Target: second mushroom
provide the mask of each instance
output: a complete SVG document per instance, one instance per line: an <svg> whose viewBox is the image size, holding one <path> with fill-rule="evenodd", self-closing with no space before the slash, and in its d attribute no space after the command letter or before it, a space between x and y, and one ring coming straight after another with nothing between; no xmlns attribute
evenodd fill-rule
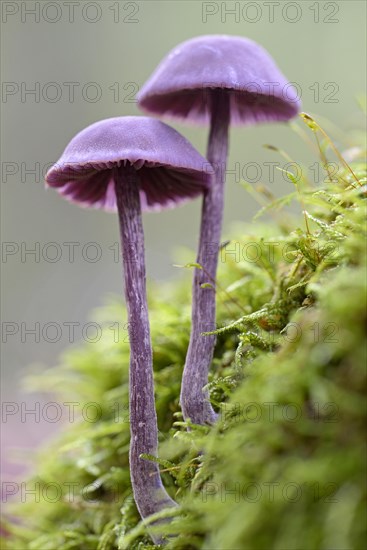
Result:
<svg viewBox="0 0 367 550"><path fill-rule="evenodd" d="M208 399L208 392L204 390L208 382L208 373L212 360L216 340L215 336L202 336L202 332L210 332L216 329L215 285L224 203L224 188L228 150L229 124L246 125L272 121L287 121L298 113L300 103L295 89L282 74L269 54L256 42L243 37L222 35L210 35L197 37L180 44L165 57L140 91L138 98L140 106L147 112L196 123L211 123L206 157L215 170L213 184L204 194L197 262L201 267L195 270L193 286L192 322L191 335L183 375L181 393L181 402L184 418L196 424L213 423L217 417Z"/></svg>

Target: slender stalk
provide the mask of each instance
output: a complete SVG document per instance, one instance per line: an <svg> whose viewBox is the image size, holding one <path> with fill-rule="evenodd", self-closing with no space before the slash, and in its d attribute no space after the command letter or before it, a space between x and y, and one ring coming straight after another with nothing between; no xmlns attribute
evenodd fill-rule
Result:
<svg viewBox="0 0 367 550"><path fill-rule="evenodd" d="M128 313L128 327L130 343L130 430L131 434L130 455L130 472L135 501L143 520L152 514L156 513L167 507L176 505L165 490L160 477L159 467L156 463L139 458L142 453L157 456L158 442L157 416L155 408L151 341L146 292L146 283L144 238L139 191L139 181L137 171L131 167L122 167L115 171L115 188L119 219L124 270L125 296ZM162 543L161 538L156 535L151 535L155 543Z"/></svg>
<svg viewBox="0 0 367 550"><path fill-rule="evenodd" d="M224 91L216 90L211 93L211 125L208 145L207 158L214 168L215 172L213 184L204 196L203 202L199 244L197 263L201 265L203 269L195 269L193 284L192 322L190 340L183 375L181 393L181 405L184 417L196 424L210 424L216 421L217 416L208 400L208 392L202 389L208 382L208 372L213 358L216 336L201 336L202 332L214 331L216 318L215 287L205 288L200 287L204 283L216 280L216 274L221 234L224 203L224 190L226 166L228 150L228 132L230 117L229 95Z"/></svg>

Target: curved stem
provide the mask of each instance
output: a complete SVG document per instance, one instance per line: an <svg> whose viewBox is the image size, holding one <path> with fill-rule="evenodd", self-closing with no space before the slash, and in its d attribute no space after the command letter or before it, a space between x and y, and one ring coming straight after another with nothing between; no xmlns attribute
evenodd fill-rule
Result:
<svg viewBox="0 0 367 550"><path fill-rule="evenodd" d="M202 214L197 261L204 269L195 269L193 284L192 322L190 340L183 374L180 400L184 418L189 419L196 424L211 424L216 420L217 416L210 403L207 391L203 391L203 387L208 383L208 372L213 358L216 336L201 336L201 333L215 330L216 310L215 297L215 288L202 288L201 285L209 280L215 281L221 234L224 200L224 190L226 166L228 150L228 132L230 116L229 94L224 91L216 90L211 93L211 125L208 145L207 158L212 165L215 171L213 184L203 197Z"/></svg>
<svg viewBox="0 0 367 550"><path fill-rule="evenodd" d="M130 472L135 501L142 519L160 511L168 506L177 506L165 490L160 477L159 467L156 463L139 458L142 453L157 456L158 442L157 416L155 408L151 341L146 292L146 284L144 238L140 203L138 174L133 167L121 167L115 171L115 188L120 227L124 272L125 296L128 313L128 327L130 343L130 430L131 434L130 453ZM155 543L162 543L161 537L151 535Z"/></svg>

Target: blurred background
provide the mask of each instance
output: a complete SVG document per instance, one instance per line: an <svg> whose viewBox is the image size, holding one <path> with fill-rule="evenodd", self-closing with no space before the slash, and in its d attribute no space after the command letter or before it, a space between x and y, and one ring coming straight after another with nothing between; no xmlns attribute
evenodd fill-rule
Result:
<svg viewBox="0 0 367 550"><path fill-rule="evenodd" d="M107 295L114 293L122 297L122 275L118 255L118 225L116 215L80 208L61 199L56 192L44 189L43 176L49 166L58 159L69 140L84 127L100 119L122 115L138 114L135 97L138 90L167 52L182 41L203 34L229 34L249 37L262 44L270 53L289 80L296 83L305 111L334 122L340 130L324 121L340 148L348 147L350 132L362 127L356 98L365 88L366 4L363 0L276 2L124 1L98 1L46 2L2 2L1 72L2 76L1 218L2 240L2 398L5 403L2 433L5 445L34 445L43 433L57 430L57 423L47 422L35 404L36 399L23 396L20 388L21 380L30 364L53 366L62 351L74 343L98 337L98 327L88 325L91 311L103 303ZM224 234L232 221L251 220L259 206L241 187L238 174L255 185L265 183L276 196L291 191L291 184L285 181L280 172L270 182L268 162L285 161L262 145L275 144L308 167L316 159L289 125L273 124L231 130L227 183ZM183 276L173 265L174 251L181 246L196 249L199 223L200 204L198 200L177 210L144 216L148 278L157 281ZM205 155L207 128L186 126L172 123ZM26 406L36 412L27 416Z"/></svg>

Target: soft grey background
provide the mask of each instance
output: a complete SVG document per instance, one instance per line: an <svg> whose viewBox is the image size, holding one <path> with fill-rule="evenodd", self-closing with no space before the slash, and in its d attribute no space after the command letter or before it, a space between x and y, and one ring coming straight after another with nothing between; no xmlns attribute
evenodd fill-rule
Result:
<svg viewBox="0 0 367 550"><path fill-rule="evenodd" d="M43 328L46 323L80 322L74 340L82 340L81 327L89 318L91 310L102 303L108 293L122 293L121 269L109 247L118 241L117 216L79 208L63 200L53 191L45 191L41 177L22 173L39 163L41 169L58 158L71 137L84 127L102 118L139 113L134 100L127 101L151 73L163 56L179 42L198 35L222 33L246 36L258 41L271 53L286 76L300 86L304 110L332 120L343 130L339 132L328 126L342 148L348 145L348 131L362 124L358 116L356 97L365 88L365 27L366 5L364 1L312 2L273 2L275 20L271 20L269 3L257 2L150 1L121 2L105 1L76 3L73 23L66 2L40 2L40 21L23 9L34 7L35 2L2 2L1 68L3 85L18 92L2 96L2 152L1 215L2 241L33 249L38 242L41 250L40 262L29 255L22 259L20 252L6 258L2 265L2 322L25 323L25 328L30 328L38 321ZM197 201L180 209L144 216L148 277L157 280L181 276L173 266L173 250L181 245L196 248L200 205ZM262 180L277 196L292 188L279 174L275 183L269 183L264 162L282 160L275 154L261 147L266 143L276 144L295 158L310 164L303 142L287 126L264 125L256 127L233 129L231 133L229 168L233 169L236 163L258 162L262 172ZM19 333L8 338L2 349L3 398L7 401L20 398L16 388L27 366L33 363L54 366L61 351L69 345L66 327L57 343L34 342L34 336ZM225 229L234 220L249 220L259 207L234 180L234 175L228 175L225 216ZM176 125L204 155L208 129ZM82 257L81 249L88 242L99 243L103 258L93 263ZM51 242L58 243L62 251L61 259L54 263L47 261L56 250L44 246ZM74 263L70 263L65 242L79 242ZM90 82L97 83L101 96L97 102L91 102L95 88L81 89ZM39 100L20 92L36 87L36 82L40 88ZM67 82L78 82L73 103L69 99ZM56 82L61 95L58 101L52 101L56 90L51 84ZM18 172L7 176L10 161ZM205 10L215 12L204 20ZM120 92L118 101L113 97L118 87ZM237 15L225 12L237 7ZM55 336L51 329L45 339ZM314 95L318 86L319 98Z"/></svg>

